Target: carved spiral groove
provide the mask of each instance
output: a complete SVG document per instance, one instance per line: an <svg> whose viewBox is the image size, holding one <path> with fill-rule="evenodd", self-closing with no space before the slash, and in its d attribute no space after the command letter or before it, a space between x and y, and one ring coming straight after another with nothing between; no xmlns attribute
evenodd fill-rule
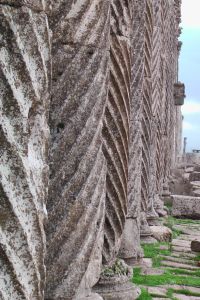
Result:
<svg viewBox="0 0 200 300"><path fill-rule="evenodd" d="M129 135L130 96L131 70L131 56L130 33L129 31L132 17L131 5L128 1L113 0L111 6L111 37L110 60L110 77L108 99L108 103L106 107L103 128L103 151L107 162L108 168L106 183L106 206L105 229L103 256L105 265L111 263L115 258L120 246L120 241L127 211L127 193L128 171L128 157Z"/></svg>
<svg viewBox="0 0 200 300"><path fill-rule="evenodd" d="M107 96L109 45L108 41L109 33L109 2L104 0L84 0L80 6L79 1L58 1L54 5L50 24L53 32L53 47L52 51L53 63L53 74L52 99L50 113L51 140L50 163L50 181L48 206L49 216L49 221L46 228L47 236L47 296L56 298L72 299L75 295L86 272L94 250L103 228L105 209L105 194L106 164L102 149L102 122Z"/></svg>
<svg viewBox="0 0 200 300"><path fill-rule="evenodd" d="M0 123L0 204L0 273L1 299L43 299L45 277L44 262L45 240L43 226L43 222L45 215L45 206L48 177L48 168L46 162L48 137L47 114L49 102L48 84L49 80L49 33L46 16L44 12L35 12L30 8L24 7L15 7L0 4L0 38L1 42L0 53L0 106L1 112Z"/></svg>

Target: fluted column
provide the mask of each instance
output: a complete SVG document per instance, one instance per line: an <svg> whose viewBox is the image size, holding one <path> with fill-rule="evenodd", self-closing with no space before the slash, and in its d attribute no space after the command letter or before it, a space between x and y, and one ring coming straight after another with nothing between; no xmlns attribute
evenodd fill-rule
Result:
<svg viewBox="0 0 200 300"><path fill-rule="evenodd" d="M0 107L1 113L0 124L0 299L17 300L38 300L44 298L45 270L44 265L45 237L43 227L43 223L46 216L46 198L48 186L48 175L47 156L49 131L47 123L47 115L49 107L49 78L50 66L49 62L50 54L49 32L46 12L50 5L45 6L45 1L30 1L26 6L24 1L0 1Z"/></svg>
<svg viewBox="0 0 200 300"><path fill-rule="evenodd" d="M90 289L98 280L100 274L102 253L104 216L105 212L106 164L102 149L102 125L107 96L108 78L110 7L109 0L98 0L68 1L60 0L53 4L53 11L50 21L51 28L53 33L52 61L53 69L52 98L50 112L51 144L50 159L50 184L48 204L49 219L46 227L47 237L47 290L46 299L81 299L90 294ZM93 300L97 296L91 296Z"/></svg>

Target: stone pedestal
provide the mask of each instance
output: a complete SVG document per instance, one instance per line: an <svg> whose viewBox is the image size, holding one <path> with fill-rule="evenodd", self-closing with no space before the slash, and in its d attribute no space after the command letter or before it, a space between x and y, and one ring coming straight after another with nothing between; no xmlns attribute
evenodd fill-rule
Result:
<svg viewBox="0 0 200 300"><path fill-rule="evenodd" d="M73 299L76 300L103 300L103 298L99 295L96 293L92 293L89 295L81 297L79 296L80 297Z"/></svg>
<svg viewBox="0 0 200 300"><path fill-rule="evenodd" d="M170 195L169 187L168 183L164 183L163 186L162 197L169 197Z"/></svg>
<svg viewBox="0 0 200 300"><path fill-rule="evenodd" d="M136 287L132 282L131 284L131 279L133 275L132 272L132 268L127 265L121 260L119 260L116 266L106 269L105 270L98 283L93 290L102 296L104 300L133 300L137 299L140 294L140 289Z"/></svg>
<svg viewBox="0 0 200 300"><path fill-rule="evenodd" d="M139 227L138 220L133 218L127 218L126 221L124 230L122 238L121 247L118 256L123 259L129 265L133 266L135 263L137 261L143 257L143 251L140 245L140 232Z"/></svg>
<svg viewBox="0 0 200 300"><path fill-rule="evenodd" d="M161 200L159 195L157 193L154 197L154 206L155 210L159 217L162 217L167 215L167 211L164 208L164 202Z"/></svg>
<svg viewBox="0 0 200 300"><path fill-rule="evenodd" d="M141 242L146 243L155 243L158 241L152 237L152 233L149 225L146 218L146 215L143 211L141 214L141 219L140 232L140 236Z"/></svg>
<svg viewBox="0 0 200 300"><path fill-rule="evenodd" d="M146 218L148 225L158 225L159 223L159 216L155 210L153 206L154 202L154 199L152 199L151 202L152 202L152 206L151 209L148 210L146 214Z"/></svg>

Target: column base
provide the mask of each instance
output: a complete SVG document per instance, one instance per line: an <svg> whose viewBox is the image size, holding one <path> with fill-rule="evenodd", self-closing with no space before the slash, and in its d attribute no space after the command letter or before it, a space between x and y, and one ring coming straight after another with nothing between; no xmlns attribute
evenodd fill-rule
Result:
<svg viewBox="0 0 200 300"><path fill-rule="evenodd" d="M138 222L139 221L135 218L127 218L125 224L124 230L121 243L121 247L119 252L118 257L122 259L129 265L133 266L135 261L136 263L142 256L143 258L143 251L140 245L140 230Z"/></svg>

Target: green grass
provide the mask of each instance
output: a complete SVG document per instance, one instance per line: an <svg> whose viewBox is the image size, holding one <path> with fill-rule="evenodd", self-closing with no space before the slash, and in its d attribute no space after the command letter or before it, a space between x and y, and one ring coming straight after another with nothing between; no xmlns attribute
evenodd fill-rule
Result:
<svg viewBox="0 0 200 300"><path fill-rule="evenodd" d="M174 290L170 288L171 289L168 289L166 296L171 299L174 300L176 300L175 296L174 298L173 296Z"/></svg>
<svg viewBox="0 0 200 300"><path fill-rule="evenodd" d="M184 289L180 290L172 289L174 288L169 288L167 292L166 296L171 299L175 299L177 298L173 297L174 292L176 294L186 295L187 296L200 297L200 293L193 292L189 290Z"/></svg>
<svg viewBox="0 0 200 300"><path fill-rule="evenodd" d="M200 254L199 254L193 259L196 261L200 261Z"/></svg>
<svg viewBox="0 0 200 300"><path fill-rule="evenodd" d="M200 220L185 219L176 219L174 218L176 222L176 224L184 224L182 225L189 224L195 224L195 225L199 224L200 226Z"/></svg>
<svg viewBox="0 0 200 300"><path fill-rule="evenodd" d="M152 298L148 292L145 288L142 288L141 290L141 294L139 298L136 299L138 300L152 300Z"/></svg>
<svg viewBox="0 0 200 300"><path fill-rule="evenodd" d="M192 277L184 276L179 276L175 274L172 273L171 270L167 269L164 274L158 275L142 275L141 273L141 269L139 268L134 268L133 282L136 284L140 285L153 286L157 286L169 284L171 285L175 284L180 285L190 286L199 287L200 285L200 280L198 277L190 276Z"/></svg>
<svg viewBox="0 0 200 300"><path fill-rule="evenodd" d="M194 270L188 270L177 268L172 268L166 267L163 274L157 275L149 275L141 274L141 268L134 268L133 282L137 285L144 286L151 286L174 285L200 287L200 269ZM145 258L151 258L153 263L153 267L160 267L163 256L167 256L172 255L171 250L171 243L157 243L155 244L143 244L144 254ZM182 233L180 230L173 229L175 225L181 225L188 224L188 226L195 224L200 224L200 220L178 219L171 216L164 219L165 225L171 229L173 233L173 238L175 238ZM173 300L178 300L173 294L182 294L188 296L200 297L200 293L193 293L188 289L177 290L169 287L166 297L167 297ZM141 295L137 300L150 300L157 295L149 295L148 291L143 288ZM200 254L193 258L186 258L192 262L200 261ZM167 246L168 249L162 251L160 248L161 245Z"/></svg>
<svg viewBox="0 0 200 300"><path fill-rule="evenodd" d="M172 231L172 238L174 239L179 236L182 232L181 230L178 230L174 228L174 225L178 225L177 221L178 221L177 219L171 216L168 216L164 221L164 225L171 229Z"/></svg>
<svg viewBox="0 0 200 300"><path fill-rule="evenodd" d="M171 254L171 250L170 249L166 250L162 250L161 251L160 246L164 245L169 247L169 243L167 243L161 242L163 243L149 244L144 244L142 245L144 252L144 256L147 258L151 258L153 263L153 267L158 267L160 266L160 262L162 259L163 258L159 255L169 255Z"/></svg>

